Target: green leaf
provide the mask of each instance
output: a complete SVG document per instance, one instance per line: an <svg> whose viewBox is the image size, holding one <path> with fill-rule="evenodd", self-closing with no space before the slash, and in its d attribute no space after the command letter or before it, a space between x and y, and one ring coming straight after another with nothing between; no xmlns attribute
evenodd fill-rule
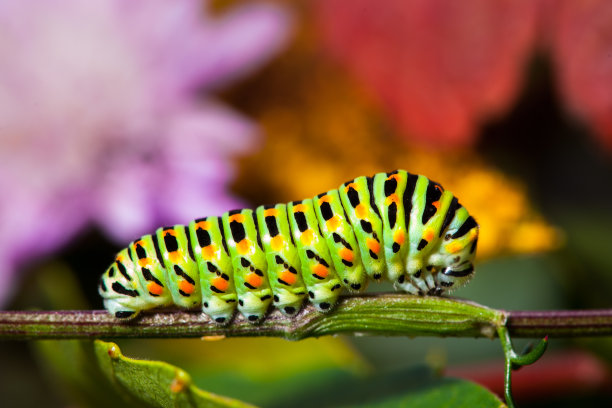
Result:
<svg viewBox="0 0 612 408"><path fill-rule="evenodd" d="M123 356L118 346L113 343L96 340L95 342L83 341L44 341L33 343L44 368L49 371L57 386L62 388L83 405L95 407L121 406L158 407L223 407L245 408L254 406L243 402L204 391L193 385L190 377L184 370L163 362L138 360Z"/></svg>
<svg viewBox="0 0 612 408"><path fill-rule="evenodd" d="M348 343L345 338L326 336L316 339L307 339L295 342L282 339L258 337L252 338L227 338L216 341L203 341L199 339L139 340L123 340L118 342L125 355L143 357L170 362L179 366L189 372L194 382L205 386L208 391L248 401L257 405L268 407L274 405L276 400L284 400L306 388L317 388L339 377L363 376L370 368Z"/></svg>
<svg viewBox="0 0 612 408"><path fill-rule="evenodd" d="M368 403L356 406L381 408L404 407L419 408L448 407L459 408L463 407L467 408L476 407L505 407L505 404L496 396L478 384L463 380L446 378L447 379L440 379L433 387L425 387L410 393L402 395L394 395L374 403Z"/></svg>
<svg viewBox="0 0 612 408"><path fill-rule="evenodd" d="M182 369L163 362L138 360L123 356L117 345L113 343L96 340L94 346L97 362L110 381L131 398L153 407L253 407L248 404L201 390L193 385L190 376Z"/></svg>
<svg viewBox="0 0 612 408"><path fill-rule="evenodd" d="M430 368L423 366L417 366L397 371L387 372L378 372L366 377L345 379L328 383L325 387L321 387L305 389L299 394L294 394L291 399L277 403L274 407L284 407L289 406L296 408L315 406L320 408L331 407L379 407L383 408L398 407L493 407L497 408L506 406L497 396L481 386L466 380L450 378L440 378Z"/></svg>

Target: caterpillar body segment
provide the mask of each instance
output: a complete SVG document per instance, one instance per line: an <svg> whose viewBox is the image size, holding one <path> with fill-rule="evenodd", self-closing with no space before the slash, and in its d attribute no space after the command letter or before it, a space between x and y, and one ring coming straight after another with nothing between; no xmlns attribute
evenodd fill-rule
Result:
<svg viewBox="0 0 612 408"><path fill-rule="evenodd" d="M302 276L308 290L309 299L319 311L329 311L336 302L342 287L334 268L326 241L323 237L320 230L312 199L306 199L289 203L288 208L289 218L292 235L296 244L301 264Z"/></svg>
<svg viewBox="0 0 612 408"><path fill-rule="evenodd" d="M358 291L365 288L368 281L364 266L360 260L360 253L358 244L353 229L343 208L340 196L337 190L331 190L327 192L319 194L313 201L314 207L321 232L326 241L332 261L339 278L345 287L350 291Z"/></svg>
<svg viewBox="0 0 612 408"><path fill-rule="evenodd" d="M259 234L257 230L254 210L248 209L229 211L222 216L223 226L234 272L235 285L238 298L238 309L250 322L257 322L263 318L272 301L272 293L267 274L267 263L265 254L261 246Z"/></svg>
<svg viewBox="0 0 612 408"><path fill-rule="evenodd" d="M207 217L192 221L189 225L160 228L153 234L143 236L118 253L114 261L101 277L99 291L109 312L120 319L133 318L142 310L175 305L184 308L200 308L218 324L228 324L237 308L249 322L258 323L272 305L288 316L296 315L306 298L320 311L325 312L333 308L343 287L352 292L364 291L370 279L389 279L399 289L415 295L437 295L466 283L474 274L473 262L478 238L478 224L452 193L426 177L399 170L370 177L359 177L310 199L228 212L219 217Z"/></svg>
<svg viewBox="0 0 612 408"><path fill-rule="evenodd" d="M273 305L289 316L293 315L299 311L307 294L307 290L302 278L300 271L301 264L297 248L294 243L288 222L287 209L286 204L277 204L273 206L261 206L256 209L259 230L264 250L266 254L267 268L269 282L273 292Z"/></svg>
<svg viewBox="0 0 612 408"><path fill-rule="evenodd" d="M192 246L188 238L189 234L186 226L178 225L173 227L160 228L155 232L156 238L153 242L157 244L161 258L165 267L165 280L172 298L172 303L182 308L191 308L198 307L201 302L201 287L199 279L200 274L195 259Z"/></svg>
<svg viewBox="0 0 612 408"><path fill-rule="evenodd" d="M202 310L216 322L220 324L224 324L229 322L235 311L238 300L234 283L234 275L231 257L228 252L227 243L224 237L222 221L220 217L208 217L192 221L189 225L189 229L193 251L200 273L200 283L202 298Z"/></svg>
<svg viewBox="0 0 612 408"><path fill-rule="evenodd" d="M407 223L406 214L409 215L410 207L408 207L408 213L405 213L405 207L403 201L408 179L408 173L395 171L389 174L381 173L374 176L373 185L375 204L379 210L383 225L383 232L384 254L386 265L386 274L387 279L393 282L397 281L399 277L405 274L408 249L407 229L406 228Z"/></svg>
<svg viewBox="0 0 612 408"><path fill-rule="evenodd" d="M386 276L386 268L384 256L382 237L382 223L379 211L375 204L375 200L372 192L373 184L372 178L362 176L343 184L340 188L339 193L348 218L354 229L355 235L362 255L361 260L368 276L376 281Z"/></svg>

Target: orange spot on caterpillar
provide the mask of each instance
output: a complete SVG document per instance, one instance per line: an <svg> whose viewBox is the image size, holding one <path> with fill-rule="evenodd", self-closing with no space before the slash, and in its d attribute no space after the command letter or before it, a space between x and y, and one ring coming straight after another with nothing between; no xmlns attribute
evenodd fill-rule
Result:
<svg viewBox="0 0 612 408"><path fill-rule="evenodd" d="M158 284L155 282L150 282L147 284L147 288L148 292L154 295L161 295L163 292L163 287Z"/></svg>
<svg viewBox="0 0 612 408"><path fill-rule="evenodd" d="M265 209L264 212L264 216L278 216L278 210L275 208L271 208L269 209Z"/></svg>
<svg viewBox="0 0 612 408"><path fill-rule="evenodd" d="M423 239L424 239L429 242L430 242L433 240L434 236L435 235L433 230L431 229L426 229L423 235Z"/></svg>
<svg viewBox="0 0 612 408"><path fill-rule="evenodd" d="M353 183L348 183L345 188L345 192L348 192L350 188L353 188L355 191L359 191L359 189L357 185Z"/></svg>
<svg viewBox="0 0 612 408"><path fill-rule="evenodd" d="M176 231L173 229L168 229L170 230L165 230L164 232L164 236L170 235L171 236L176 237L177 235Z"/></svg>
<svg viewBox="0 0 612 408"><path fill-rule="evenodd" d="M245 280L247 283L256 288L262 285L263 281L262 277L254 273L250 273L246 276Z"/></svg>
<svg viewBox="0 0 612 408"><path fill-rule="evenodd" d="M387 180L389 180L396 179L394 180L399 181L399 176L396 172L396 174L393 174L388 177Z"/></svg>
<svg viewBox="0 0 612 408"><path fill-rule="evenodd" d="M385 204L388 205L389 205L394 202L394 203L398 204L399 203L399 199L398 195L394 193L395 194L392 194L388 197L385 200Z"/></svg>
<svg viewBox="0 0 612 408"><path fill-rule="evenodd" d="M354 255L353 251L348 249L349 248L343 248L339 250L339 254L341 258L349 262L352 262L354 259Z"/></svg>
<svg viewBox="0 0 612 408"><path fill-rule="evenodd" d="M324 195L318 199L318 203L321 204L325 202L329 202L328 203L332 201L332 197L328 195Z"/></svg>
<svg viewBox="0 0 612 408"><path fill-rule="evenodd" d="M307 209L306 205L302 204L298 204L293 207L293 211L294 213L299 212L305 212Z"/></svg>
<svg viewBox="0 0 612 408"><path fill-rule="evenodd" d="M138 245L145 247L143 246L145 246L145 242L143 240L139 240L135 242L134 243L133 245L134 251Z"/></svg>
<svg viewBox="0 0 612 408"><path fill-rule="evenodd" d="M405 239L405 235L403 231L398 229L394 232L393 237L394 242L396 242L400 245L402 245L404 243Z"/></svg>
<svg viewBox="0 0 612 408"><path fill-rule="evenodd" d="M275 251L279 251L283 248L284 244L284 240L282 236L280 235L276 235L278 236L273 237L270 242L271 248Z"/></svg>
<svg viewBox="0 0 612 408"><path fill-rule="evenodd" d="M293 285L296 281L298 276L292 273L288 270L284 270L279 274L279 278L290 285Z"/></svg>
<svg viewBox="0 0 612 408"><path fill-rule="evenodd" d="M446 251L450 253L454 253L458 252L464 247L461 243L457 242L452 242L448 244L447 244L445 248L446 248Z"/></svg>
<svg viewBox="0 0 612 408"><path fill-rule="evenodd" d="M178 285L179 290L187 294L192 294L195 290L195 286L185 280L181 280Z"/></svg>
<svg viewBox="0 0 612 408"><path fill-rule="evenodd" d="M326 221L326 225L328 230L333 231L337 230L339 227L341 223L340 218L338 215L334 215L333 217Z"/></svg>
<svg viewBox="0 0 612 408"><path fill-rule="evenodd" d="M317 264L313 266L312 269L313 274L314 274L322 278L328 277L327 276L329 272L328 268L321 264Z"/></svg>
<svg viewBox="0 0 612 408"><path fill-rule="evenodd" d="M201 221L196 224L196 227L200 228L204 230L208 230L210 227L210 223L207 221Z"/></svg>
<svg viewBox="0 0 612 408"><path fill-rule="evenodd" d="M244 216L243 214L235 214L230 216L229 217L229 222L235 221L240 223L244 222L245 217Z"/></svg>
<svg viewBox="0 0 612 408"><path fill-rule="evenodd" d="M469 239L470 241L474 240L478 235L478 231L477 228L474 228L470 231L469 236L470 234Z"/></svg>
<svg viewBox="0 0 612 408"><path fill-rule="evenodd" d="M220 277L215 277L211 282L212 286L216 287L219 291L225 292L229 287L229 281L226 280Z"/></svg>
<svg viewBox="0 0 612 408"><path fill-rule="evenodd" d="M239 242L236 246L239 253L239 254L243 255L249 253L251 246L250 241L246 238L245 238Z"/></svg>
<svg viewBox="0 0 612 408"><path fill-rule="evenodd" d="M378 254L380 250L380 244L377 240L372 238L368 238L366 242L366 246L369 247L367 248L376 254Z"/></svg>
<svg viewBox="0 0 612 408"><path fill-rule="evenodd" d="M211 244L207 246L202 248L201 251L202 257L207 260L213 259L216 253L217 249L215 245Z"/></svg>
<svg viewBox="0 0 612 408"><path fill-rule="evenodd" d="M312 229L308 229L302 233L300 237L300 241L305 245L310 245L314 240L314 232Z"/></svg>
<svg viewBox="0 0 612 408"><path fill-rule="evenodd" d="M356 215L359 219L363 219L366 217L367 213L367 208L364 204L360 203L355 209L355 213Z"/></svg>
<svg viewBox="0 0 612 408"><path fill-rule="evenodd" d="M151 258L143 258L138 260L138 263L140 267L145 267L151 264L152 262Z"/></svg>
<svg viewBox="0 0 612 408"><path fill-rule="evenodd" d="M440 209L440 201L436 201L431 204L438 210Z"/></svg>
<svg viewBox="0 0 612 408"><path fill-rule="evenodd" d="M122 262L123 262L125 258L124 257L123 255L117 255L116 258L117 261Z"/></svg>
<svg viewBox="0 0 612 408"><path fill-rule="evenodd" d="M172 263L179 264L183 257L183 254L181 250L177 250L177 251L168 252L168 257Z"/></svg>

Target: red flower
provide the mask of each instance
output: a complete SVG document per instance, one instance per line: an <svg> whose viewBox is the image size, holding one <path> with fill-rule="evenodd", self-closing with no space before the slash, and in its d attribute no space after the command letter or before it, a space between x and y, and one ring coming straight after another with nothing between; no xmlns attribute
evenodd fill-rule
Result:
<svg viewBox="0 0 612 408"><path fill-rule="evenodd" d="M569 108L590 123L600 140L604 142L608 149L612 149L612 2L604 0L570 1L555 2L556 13L546 14L551 16L550 34L560 89Z"/></svg>
<svg viewBox="0 0 612 408"><path fill-rule="evenodd" d="M520 74L535 38L537 2L509 0L502 1L476 0L469 1L437 0L424 0L416 1L392 0L381 3L371 0L323 0L317 3L317 9L326 45L380 101L390 112L405 135L414 140L431 144L454 147L469 144L474 140L478 123L484 117L504 111L514 99L519 88Z"/></svg>
<svg viewBox="0 0 612 408"><path fill-rule="evenodd" d="M561 92L569 108L590 123L602 141L612 149L612 2L604 0L575 1L571 0L497 0L460 0L389 0L381 3L373 0L322 0L317 3L316 12L326 48L345 65L391 115L404 135L411 140L440 147L455 147L468 145L475 141L479 124L483 119L504 113L511 105L520 89L526 61L538 41L550 47Z"/></svg>

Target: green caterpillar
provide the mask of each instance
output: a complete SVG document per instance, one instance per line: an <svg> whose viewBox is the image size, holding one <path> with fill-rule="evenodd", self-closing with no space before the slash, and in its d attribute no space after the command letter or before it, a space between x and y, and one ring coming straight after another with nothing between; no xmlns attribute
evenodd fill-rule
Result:
<svg viewBox="0 0 612 408"><path fill-rule="evenodd" d="M228 324L237 308L253 324L264 318L271 304L290 317L298 312L307 297L319 311L325 312L333 308L343 287L352 292L364 291L369 280L388 279L403 291L417 295L441 295L445 290L465 284L472 276L479 227L475 220L450 192L424 176L397 170L390 173L379 173L371 177L359 177L313 198L295 202L227 212L220 217L208 217L192 221L189 225L160 228L153 234L143 236L118 253L114 262L101 277L99 290L107 310L119 319L133 318L142 310L173 305L183 308L201 308L215 323Z"/></svg>

